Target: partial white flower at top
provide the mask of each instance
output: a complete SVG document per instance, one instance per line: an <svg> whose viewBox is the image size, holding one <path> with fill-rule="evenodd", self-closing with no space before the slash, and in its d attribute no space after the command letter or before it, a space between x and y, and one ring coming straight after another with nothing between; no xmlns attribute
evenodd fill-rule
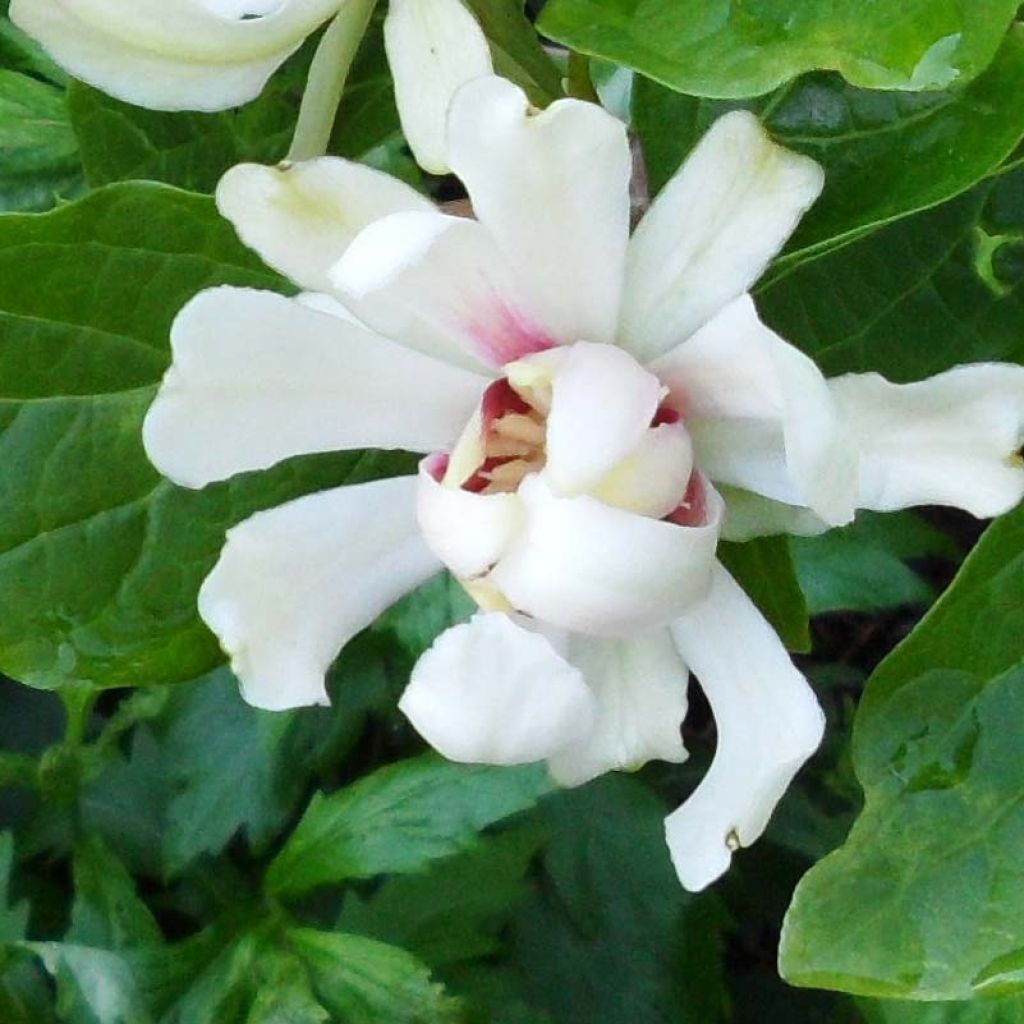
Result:
<svg viewBox="0 0 1024 1024"><path fill-rule="evenodd" d="M825 528L851 521L856 508L895 509L922 502L955 504L985 517L1006 511L1024 494L1024 470L1018 456L1024 412L1024 368L996 365L962 367L920 384L894 385L871 373L825 381L813 362L760 323L748 291L822 188L820 167L773 144L751 114L734 112L717 121L629 238L630 153L623 125L595 105L565 99L536 114L519 88L487 76L462 87L449 113L449 160L469 191L477 220L448 217L394 178L332 157L286 168L238 166L222 180L217 201L247 243L307 292L295 298L233 287L203 291L180 312L172 331L173 362L144 426L146 450L163 473L184 486L198 487L302 453L371 447L425 452L418 475L340 487L256 515L234 528L200 595L200 613L221 640L251 704L274 709L327 701L323 675L344 644L398 598L446 565L479 603L479 614L442 634L416 667L400 705L424 738L455 761L512 764L546 759L555 778L570 785L654 758L682 762L688 674L696 674L716 716L719 743L708 776L666 823L670 851L684 886L699 890L726 870L732 850L756 840L789 782L820 741L824 721L814 695L766 621L714 556L718 537Z"/></svg>
<svg viewBox="0 0 1024 1024"><path fill-rule="evenodd" d="M59 64L73 75L122 100L152 109L218 111L254 100L273 73L310 34L352 0L11 0L10 16L17 25L40 42ZM459 0L391 0L385 24L385 39L403 131L423 168L440 174L448 169L444 159L444 117L453 92L466 81L492 71L488 44L476 21Z"/></svg>

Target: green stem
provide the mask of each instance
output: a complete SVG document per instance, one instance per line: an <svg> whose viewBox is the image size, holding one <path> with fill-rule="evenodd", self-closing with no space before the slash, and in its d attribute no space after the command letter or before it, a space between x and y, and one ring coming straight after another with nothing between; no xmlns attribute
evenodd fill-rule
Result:
<svg viewBox="0 0 1024 1024"><path fill-rule="evenodd" d="M350 68L369 25L376 0L346 0L339 13L325 31L312 61L292 143L287 157L288 161L301 161L324 155L327 150L334 122Z"/></svg>
<svg viewBox="0 0 1024 1024"><path fill-rule="evenodd" d="M66 715L66 724L64 745L74 748L81 746L84 740L86 729L95 703L100 691L91 684L82 682L73 682L61 686L59 693Z"/></svg>
<svg viewBox="0 0 1024 1024"><path fill-rule="evenodd" d="M574 51L569 52L566 82L567 94L572 97L600 105L600 99L591 77L589 56Z"/></svg>

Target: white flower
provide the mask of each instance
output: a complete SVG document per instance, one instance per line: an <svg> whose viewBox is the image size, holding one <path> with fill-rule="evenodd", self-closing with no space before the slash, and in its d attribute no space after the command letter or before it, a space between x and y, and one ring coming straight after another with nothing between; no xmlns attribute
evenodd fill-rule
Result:
<svg viewBox="0 0 1024 1024"><path fill-rule="evenodd" d="M470 194L478 221L443 216L407 186L366 168L329 157L287 169L238 166L220 184L218 202L246 242L308 292L295 299L231 287L202 292L180 313L172 332L174 360L145 424L145 445L155 465L182 485L197 487L301 453L371 447L427 452L418 476L340 487L261 513L234 528L200 595L200 612L222 641L250 703L272 709L325 701L324 674L343 644L400 596L446 564L482 606L477 617L444 633L418 663L400 705L426 739L452 759L509 764L546 758L556 778L569 785L654 758L680 762L689 670L701 680L718 724L718 747L709 775L666 824L671 853L684 885L698 890L727 869L732 849L756 840L791 778L820 742L823 724L818 702L767 623L714 556L716 537L846 524L857 507L892 509L918 502L946 502L986 516L1007 510L1024 494L1024 469L1016 455L1024 413L1024 367L964 367L923 383L897 387L872 374L826 382L811 361L761 324L747 293L823 184L819 166L772 144L753 116L739 111L719 119L629 238L630 153L623 125L594 105L566 99L535 115L514 85L486 76L459 90L449 116L449 157Z"/></svg>
<svg viewBox="0 0 1024 1024"><path fill-rule="evenodd" d="M43 44L52 57L73 75L122 100L152 109L218 111L254 100L273 73L315 30L353 0L11 0L10 16L16 24ZM446 171L443 140L444 118L450 98L462 83L491 71L489 46L474 18L458 0L391 0L385 24L385 40L403 129L417 159L425 169L439 173Z"/></svg>

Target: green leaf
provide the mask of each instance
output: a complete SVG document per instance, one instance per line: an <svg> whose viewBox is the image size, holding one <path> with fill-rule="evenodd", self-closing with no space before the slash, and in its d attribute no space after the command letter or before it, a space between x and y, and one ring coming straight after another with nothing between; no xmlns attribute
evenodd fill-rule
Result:
<svg viewBox="0 0 1024 1024"><path fill-rule="evenodd" d="M140 948L125 955L125 960L153 1016L158 1018L161 1024L233 1024L237 1021L244 1021L265 966L276 953L262 935L248 929L245 921L227 917L190 938L173 946Z"/></svg>
<svg viewBox="0 0 1024 1024"><path fill-rule="evenodd" d="M1012 998L1000 1000L991 999L963 1002L922 1004L913 1002L857 1000L868 1024L1018 1024L1024 1017L1024 998Z"/></svg>
<svg viewBox="0 0 1024 1024"><path fill-rule="evenodd" d="M536 104L544 106L563 95L561 71L544 49L533 26L525 16L523 0L467 0L467 5L475 15L488 39L497 73L519 84Z"/></svg>
<svg viewBox="0 0 1024 1024"><path fill-rule="evenodd" d="M937 556L952 560L956 558L956 548L947 537L913 512L880 514L861 511L851 526L831 530L818 537L791 537L790 544L796 569L811 615L840 610L870 612L906 605L928 605L935 596L934 588L906 564L906 560Z"/></svg>
<svg viewBox="0 0 1024 1024"><path fill-rule="evenodd" d="M91 837L76 844L73 861L74 899L71 914L71 926L65 940L73 944L115 950L148 944L158 944L161 940L160 930L150 911L138 896L133 880L123 865L98 838Z"/></svg>
<svg viewBox="0 0 1024 1024"><path fill-rule="evenodd" d="M16 958L8 956L0 970L0 1019L6 1024L54 1024L55 1020L52 994L46 977L34 960L20 957Z"/></svg>
<svg viewBox="0 0 1024 1024"><path fill-rule="evenodd" d="M803 265L758 292L758 306L768 325L813 357L828 375L876 370L895 382L916 381L961 363L992 360L1024 362L1024 305L1019 276L1012 276L999 260L1004 253L1012 253L1024 236L1024 169L1017 169L950 203L893 225L833 253Z"/></svg>
<svg viewBox="0 0 1024 1024"><path fill-rule="evenodd" d="M134 731L127 755L117 754L100 774L82 789L79 807L84 827L97 833L133 873L161 879L165 873L164 845L168 835L167 810L171 795L171 787L158 741L150 729L144 726Z"/></svg>
<svg viewBox="0 0 1024 1024"><path fill-rule="evenodd" d="M270 950L262 953L259 959L257 989L244 1024L330 1024L330 1016L314 995L306 969L297 957L279 950Z"/></svg>
<svg viewBox="0 0 1024 1024"><path fill-rule="evenodd" d="M466 620L475 612L477 607L465 590L448 572L442 572L403 598L379 619L373 628L375 632L394 640L414 660L428 649L441 632L453 625Z"/></svg>
<svg viewBox="0 0 1024 1024"><path fill-rule="evenodd" d="M294 895L327 883L372 876L386 872L416 872L435 860L469 847L479 831L534 804L552 785L543 766L535 765L513 768L453 764L429 754L385 767L332 795L317 795L289 839L268 870L265 882L272 893Z"/></svg>
<svg viewBox="0 0 1024 1024"><path fill-rule="evenodd" d="M24 74L0 69L0 211L46 209L53 206L59 198L71 196L80 191L82 173L77 143L65 110L63 90Z"/></svg>
<svg viewBox="0 0 1024 1024"><path fill-rule="evenodd" d="M10 877L14 859L14 847L13 838L10 832L0 833L0 943L14 942L25 938L29 912L28 902L21 902L12 906L9 901Z"/></svg>
<svg viewBox="0 0 1024 1024"><path fill-rule="evenodd" d="M285 714L257 711L244 702L232 674L224 668L201 681L178 688L160 750L173 794L168 804L164 856L167 873L174 876L203 852L217 853L243 828L250 845L258 849L272 839L292 812L308 786L311 763L316 750L310 728L311 720L329 719L332 713L324 708Z"/></svg>
<svg viewBox="0 0 1024 1024"><path fill-rule="evenodd" d="M26 947L38 955L44 966L55 980L57 986L59 1019L70 1024L155 1024L141 995L128 963L116 953L77 945L58 943L27 943Z"/></svg>
<svg viewBox="0 0 1024 1024"><path fill-rule="evenodd" d="M719 558L774 628L789 650L807 653L811 646L807 605L797 577L786 537L764 537L741 543L722 542L717 550Z"/></svg>
<svg viewBox="0 0 1024 1024"><path fill-rule="evenodd" d="M538 24L544 34L576 50L625 64L681 92L710 97L739 97L763 94L807 70L824 69L839 71L854 85L871 88L925 90L970 80L987 66L1017 10L1016 0L978 0L968 5L949 0L906 0L902 3L837 4L827 0L759 0L755 3L725 4L711 0L693 0L685 5L672 0L550 0Z"/></svg>
<svg viewBox="0 0 1024 1024"><path fill-rule="evenodd" d="M389 878L366 901L348 893L338 925L339 930L365 935L407 949L433 968L497 953L502 947L497 933L513 907L526 893L524 878L530 862L546 838L546 831L535 827L514 829L493 838L483 839L469 851L434 863L423 873Z"/></svg>
<svg viewBox="0 0 1024 1024"><path fill-rule="evenodd" d="M281 283L239 244L231 227L217 216L212 200L153 185L112 186L46 215L10 215L0 219L0 603L6 611L0 623L0 668L16 678L42 688L77 679L107 686L181 681L199 676L224 660L217 644L199 620L194 606L199 584L215 562L227 528L256 511L311 491L388 475L406 468L411 460L401 455L350 453L292 460L266 473L244 475L197 492L180 490L161 478L145 457L140 438L141 421L169 360L167 336L175 314L199 289L221 283L277 289Z"/></svg>
<svg viewBox="0 0 1024 1024"><path fill-rule="evenodd" d="M462 1015L458 1003L446 996L441 986L431 981L429 970L410 954L400 949L359 936L302 929L288 931L287 940L290 947L306 966L317 997L330 1012L346 1024L458 1024Z"/></svg>
<svg viewBox="0 0 1024 1024"><path fill-rule="evenodd" d="M867 802L845 845L814 867L797 889L784 929L780 960L783 975L795 984L839 989L863 995L925 999L966 999L976 994L998 995L1024 989L1024 764L1019 756L1020 724L1024 715L1024 508L993 524L965 564L956 581L907 640L882 663L869 682L856 719L853 759Z"/></svg>
<svg viewBox="0 0 1024 1024"><path fill-rule="evenodd" d="M302 68L296 72L291 65L275 77L257 100L238 109L213 114L157 112L130 105L78 81L72 83L68 95L68 108L81 151L87 182L94 188L110 183L134 179L158 181L201 192L212 192L223 172L240 162L274 163L283 158L289 146L303 83Z"/></svg>
<svg viewBox="0 0 1024 1024"><path fill-rule="evenodd" d="M813 256L817 250L853 239L860 233L953 198L996 169L1012 153L1024 133L1024 27L1016 27L1005 40L990 69L966 87L925 94L881 93L854 88L835 75L815 74L791 83L774 94L742 105L756 112L778 142L817 160L826 169L825 191L801 222L777 268L782 270ZM716 118L738 104L702 100L673 93L649 81L637 79L632 105L653 188L660 188Z"/></svg>
<svg viewBox="0 0 1024 1024"><path fill-rule="evenodd" d="M561 1024L701 1024L721 1020L725 1000L719 944L721 913L713 895L693 897L683 891L672 868L664 838L665 805L633 777L610 774L580 789L561 792L541 805L541 816L554 834L543 855L543 874L536 890L516 915L512 941L528 995Z"/></svg>
<svg viewBox="0 0 1024 1024"><path fill-rule="evenodd" d="M146 178L201 192L212 192L223 173L235 164L246 162L273 164L283 159L288 152L315 40L311 40L272 77L257 99L237 109L210 114L152 111L125 103L77 81L71 84L68 100L72 123L80 144L87 180L92 187L120 181ZM378 18L370 29L350 72L331 142L331 152L359 160L400 131Z"/></svg>

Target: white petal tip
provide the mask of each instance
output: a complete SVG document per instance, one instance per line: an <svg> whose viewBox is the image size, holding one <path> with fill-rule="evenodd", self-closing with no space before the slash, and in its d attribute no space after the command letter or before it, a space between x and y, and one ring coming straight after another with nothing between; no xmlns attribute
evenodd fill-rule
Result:
<svg viewBox="0 0 1024 1024"><path fill-rule="evenodd" d="M481 614L444 632L418 662L398 706L422 736L445 757L456 762L513 765L541 761L571 743L589 728L594 716L594 700L579 671L562 659L544 637L517 626L504 613Z"/></svg>

